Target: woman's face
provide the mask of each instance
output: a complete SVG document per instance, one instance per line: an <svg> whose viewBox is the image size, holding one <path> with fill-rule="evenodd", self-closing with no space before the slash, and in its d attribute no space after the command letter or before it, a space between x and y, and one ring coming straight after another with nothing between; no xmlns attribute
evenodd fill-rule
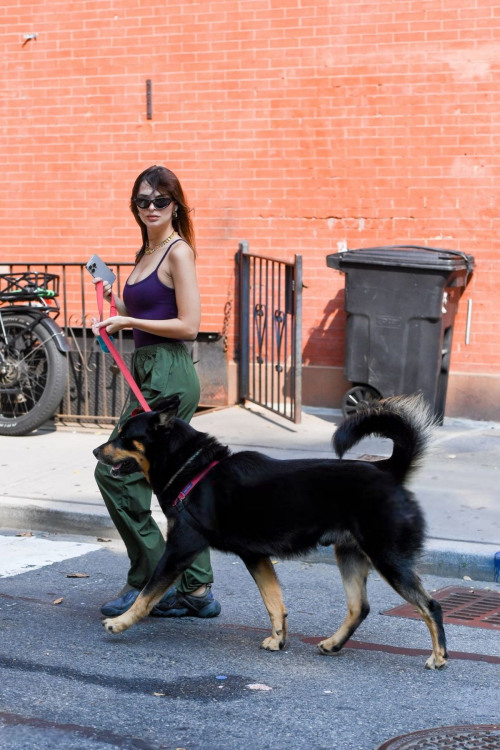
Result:
<svg viewBox="0 0 500 750"><path fill-rule="evenodd" d="M137 207L139 217L148 229L154 227L156 232L171 225L172 215L176 204L173 200L167 208L156 208L151 201L146 208ZM143 181L140 186L138 191L137 198L142 198L152 200L157 197L162 196L170 197L168 192L153 189L147 181Z"/></svg>

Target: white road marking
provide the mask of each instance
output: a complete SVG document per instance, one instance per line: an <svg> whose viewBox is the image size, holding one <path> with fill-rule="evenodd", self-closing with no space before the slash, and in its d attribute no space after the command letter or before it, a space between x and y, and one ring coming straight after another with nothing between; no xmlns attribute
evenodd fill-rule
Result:
<svg viewBox="0 0 500 750"><path fill-rule="evenodd" d="M31 537L0 536L0 578L12 576L31 571L67 559L78 557L92 551L102 549L99 545L42 539L35 536Z"/></svg>

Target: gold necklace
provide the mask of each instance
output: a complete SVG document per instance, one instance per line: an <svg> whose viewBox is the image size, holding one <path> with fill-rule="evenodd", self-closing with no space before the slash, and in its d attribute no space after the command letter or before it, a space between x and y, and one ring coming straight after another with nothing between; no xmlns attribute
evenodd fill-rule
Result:
<svg viewBox="0 0 500 750"><path fill-rule="evenodd" d="M153 253L157 250L164 246L177 234L176 230L174 230L169 236L158 245L155 247L150 247L148 244L145 248L144 252L149 255Z"/></svg>

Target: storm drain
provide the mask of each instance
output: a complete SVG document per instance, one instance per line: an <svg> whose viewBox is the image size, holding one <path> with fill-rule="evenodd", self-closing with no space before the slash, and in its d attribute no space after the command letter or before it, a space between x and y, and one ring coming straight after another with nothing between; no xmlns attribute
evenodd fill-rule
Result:
<svg viewBox="0 0 500 750"><path fill-rule="evenodd" d="M394 738L383 743L377 750L442 750L446 748L446 750L500 750L500 725L471 725L469 726L454 726L437 728L419 731Z"/></svg>
<svg viewBox="0 0 500 750"><path fill-rule="evenodd" d="M443 612L443 622L450 624L459 624L471 627L500 630L500 593L487 590L457 587L448 587L432 592L433 598L440 602ZM410 604L404 604L382 612L382 614L413 619L422 619L417 610Z"/></svg>

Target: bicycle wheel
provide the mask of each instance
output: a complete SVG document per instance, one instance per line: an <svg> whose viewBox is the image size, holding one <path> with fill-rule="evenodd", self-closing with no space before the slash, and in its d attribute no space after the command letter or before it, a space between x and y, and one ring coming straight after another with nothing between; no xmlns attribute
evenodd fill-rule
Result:
<svg viewBox="0 0 500 750"><path fill-rule="evenodd" d="M36 323L30 315L2 313L3 329L0 323L0 435L25 435L39 427L53 415L62 399L67 379L68 364L66 355L59 350L50 332L40 323Z"/></svg>

